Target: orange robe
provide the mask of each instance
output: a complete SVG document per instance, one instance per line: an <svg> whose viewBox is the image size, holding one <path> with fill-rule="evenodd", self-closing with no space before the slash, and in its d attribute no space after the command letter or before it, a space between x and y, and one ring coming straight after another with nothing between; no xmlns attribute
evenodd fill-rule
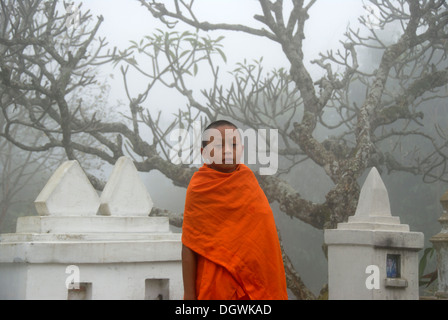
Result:
<svg viewBox="0 0 448 320"><path fill-rule="evenodd" d="M240 164L234 172L226 173L219 172L204 165L193 176L187 189L186 199L182 232L182 243L198 254L196 286L197 298L203 300L228 300L232 299L273 300L287 299L286 280L280 245L273 215L267 199L252 171L245 164Z"/></svg>

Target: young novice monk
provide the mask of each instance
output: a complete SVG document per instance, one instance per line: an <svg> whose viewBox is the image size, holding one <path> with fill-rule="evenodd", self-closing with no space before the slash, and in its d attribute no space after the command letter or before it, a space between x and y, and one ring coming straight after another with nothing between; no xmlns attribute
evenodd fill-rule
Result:
<svg viewBox="0 0 448 320"><path fill-rule="evenodd" d="M210 124L204 132L202 153L206 162L193 176L187 189L182 235L182 261L184 288L184 299L217 300L249 300L287 299L286 282L281 250L272 212L267 199L253 173L247 166L239 163L243 148L237 127L229 122L222 120Z"/></svg>

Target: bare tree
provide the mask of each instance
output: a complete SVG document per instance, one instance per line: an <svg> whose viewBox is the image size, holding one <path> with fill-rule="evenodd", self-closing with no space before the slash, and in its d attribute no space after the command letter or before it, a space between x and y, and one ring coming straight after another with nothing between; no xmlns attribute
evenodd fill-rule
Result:
<svg viewBox="0 0 448 320"><path fill-rule="evenodd" d="M226 89L219 85L218 69L209 58L215 83L211 90L202 92L208 101L202 105L189 89L184 66L174 66L172 83L166 84L188 97L190 120L194 111L211 119L226 115L252 128L279 128L285 148L279 154L293 158L293 165L307 157L322 167L335 186L327 195L325 203L315 204L303 199L293 190L274 177L259 177L271 200L277 200L286 213L309 223L318 228L333 227L354 212L358 191L357 178L370 166L385 167L390 170L401 170L447 181L446 127L437 126L438 136L432 136L418 126L429 100L445 97L441 89L447 84L446 58L448 13L444 1L371 1L379 13L377 29L372 27L364 17L360 20L367 31L351 30L347 32L343 51L329 52L312 61L326 72L320 79L313 79L306 67L303 55L304 28L310 8L317 1L291 1L291 10L286 11L283 1L259 1L262 13L253 17L265 26L258 28L197 20L192 1L173 1L171 9L161 2L140 0L141 4L171 29L180 21L203 31L219 30L244 32L248 34L267 38L279 44L291 65L289 72L278 70L271 75L263 78L260 65L242 65L234 72L235 80L231 87ZM379 146L386 140L400 146L404 136L424 138L433 150L418 156L417 149L407 162ZM374 69L361 67L357 53L364 48L381 51L381 58ZM386 44L380 31L390 25L401 28L400 36L393 42ZM320 126L338 134L320 141L314 135ZM359 105L349 93L355 87L366 95ZM404 124L399 131L393 125L400 122Z"/></svg>
<svg viewBox="0 0 448 320"><path fill-rule="evenodd" d="M33 185L38 184L39 179L42 175L55 167L55 164L60 164L62 157L62 153L57 156L53 154L56 150L51 150L42 156L32 152L19 149L7 140L0 140L0 165L1 171L0 194L0 231L13 229L6 224L6 220L14 220L9 218L7 213L12 213L11 210L16 204L23 204L33 199L26 198L26 191L32 189ZM26 137L26 133L22 132L22 139L27 139L33 144L38 142L40 138L39 136ZM10 134L17 138L17 128L14 128Z"/></svg>
<svg viewBox="0 0 448 320"><path fill-rule="evenodd" d="M104 40L94 49L93 39L101 23L100 18L93 29L88 29L88 14L82 14L79 28L67 28L67 15L58 15L54 3L38 1L19 2L21 9L12 8L9 2L2 0L2 9L9 22L0 39L2 57L0 61L2 110L7 123L1 135L22 149L36 152L62 147L69 159L76 159L79 154L90 154L112 164L123 154L132 156L139 171L159 171L176 185L186 187L196 168L172 163L168 154L173 144L167 138L177 126L189 129L195 121L207 122L222 117L228 117L247 127L277 129L281 138L279 154L286 163L279 173L284 173L307 160L316 163L334 184L322 203L315 203L302 197L292 186L278 176L257 176L270 202L277 201L284 213L320 229L335 227L355 212L359 191L358 178L371 166L422 175L426 179L447 180L447 130L439 123L433 129L421 125L422 117L437 99L446 98L445 88L448 82L446 63L448 13L444 0L426 0L370 1L378 14L378 24L374 29L366 18L361 18L362 30L348 30L341 50L322 54L312 62L323 69L323 76L314 80L304 60L303 49L306 23L315 0L268 1L259 0L260 14L253 17L261 27L197 20L193 1L174 0L169 5L161 2L138 0L155 17L172 29L180 22L201 31L195 32L160 31L146 37L123 52L102 55ZM122 122L111 122L96 118L92 108L81 103L71 110L66 101L73 89L95 85L90 68L107 61L119 63L129 103ZM214 30L243 32L254 37L263 37L279 45L291 68L264 72L262 61L239 64L232 74L234 79L231 85L220 84L220 67L216 59L225 59L222 37L200 36L205 32ZM163 85L185 97L187 104L169 124L164 124L160 113L156 115L150 107L150 93L159 85ZM38 145L31 145L15 140L10 133L12 126L25 126L44 133L48 142ZM285 264L289 287L298 298L316 298L305 286L285 254ZM191 86L191 79L208 69L211 86L198 93ZM131 92L128 83L133 71L147 80L147 87L137 94ZM378 51L380 58L374 68L364 66L359 56L365 49ZM385 39L380 30L393 28L398 34L395 40ZM84 135L91 137L96 143L83 145L78 138ZM26 110L27 117L13 117L16 108ZM98 189L102 189L102 182L91 175L91 181ZM326 129L330 134L326 137L318 137L318 129ZM421 139L422 149L415 149L412 140ZM153 214L170 214L163 210L157 209Z"/></svg>
<svg viewBox="0 0 448 320"><path fill-rule="evenodd" d="M59 1L1 1L0 73L1 77L0 95L2 111L5 124L0 135L22 149L32 152L45 152L54 148L62 148L69 159L78 159L77 151L93 154L102 152L94 148L95 144L89 143L82 147L78 141L79 133L92 131L92 138L95 126L98 122L94 108L90 105L85 106L82 98L76 98L77 104L71 103L80 88L84 88L96 84L94 68L113 59L115 53L104 55L100 52L107 44L103 38L96 41L95 36L103 20L100 16L95 26L88 30L88 25L91 18L89 12L83 13L77 8L68 9L69 4L63 3L64 8ZM20 141L13 132L25 129L40 133L47 138L36 143ZM99 135L95 139L102 140ZM63 13L58 13L61 8Z"/></svg>

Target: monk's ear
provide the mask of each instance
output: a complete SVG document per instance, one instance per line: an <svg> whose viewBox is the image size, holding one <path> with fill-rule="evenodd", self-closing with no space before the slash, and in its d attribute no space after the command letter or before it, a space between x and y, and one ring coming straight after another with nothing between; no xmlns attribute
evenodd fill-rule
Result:
<svg viewBox="0 0 448 320"><path fill-rule="evenodd" d="M243 144L240 144L240 153L243 154L245 149Z"/></svg>
<svg viewBox="0 0 448 320"><path fill-rule="evenodd" d="M236 161L237 163L241 163L241 159L244 153L244 146L243 144L239 144L239 150L237 150Z"/></svg>
<svg viewBox="0 0 448 320"><path fill-rule="evenodd" d="M211 164L211 163L209 156L211 155L207 154L204 155L204 149L205 148L201 147L201 156L205 163L207 164Z"/></svg>
<svg viewBox="0 0 448 320"><path fill-rule="evenodd" d="M204 155L204 149L202 146L200 150L201 156L201 157L205 158Z"/></svg>

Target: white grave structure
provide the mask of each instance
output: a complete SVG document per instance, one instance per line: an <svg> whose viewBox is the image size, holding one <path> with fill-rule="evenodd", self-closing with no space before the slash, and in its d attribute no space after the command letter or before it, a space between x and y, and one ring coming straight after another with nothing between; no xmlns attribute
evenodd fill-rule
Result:
<svg viewBox="0 0 448 320"><path fill-rule="evenodd" d="M15 234L0 234L0 299L182 299L183 292L181 268L181 235L170 231L168 217L149 217L153 203L131 160L123 156L118 160L100 198L90 183L84 172L76 161L67 161L57 169L35 201L35 205L38 215L18 218Z"/></svg>
<svg viewBox="0 0 448 320"><path fill-rule="evenodd" d="M440 200L443 207L443 213L439 220L442 227L441 231L430 239L436 252L437 260L438 288L438 290L434 296L440 299L448 300L448 191L446 191Z"/></svg>
<svg viewBox="0 0 448 320"><path fill-rule="evenodd" d="M408 225L401 224L399 218L391 215L390 203L387 190L376 168L372 168L368 175L360 193L360 197L355 215L348 218L348 223L339 223L336 229L325 230L325 242L328 247L328 283L330 300L376 300L397 299L410 300L419 299L418 274L418 251L424 247L424 235L420 232L410 232Z"/></svg>

